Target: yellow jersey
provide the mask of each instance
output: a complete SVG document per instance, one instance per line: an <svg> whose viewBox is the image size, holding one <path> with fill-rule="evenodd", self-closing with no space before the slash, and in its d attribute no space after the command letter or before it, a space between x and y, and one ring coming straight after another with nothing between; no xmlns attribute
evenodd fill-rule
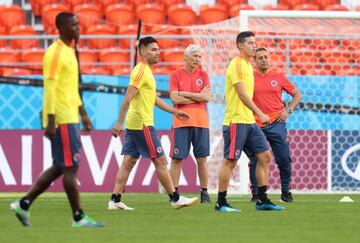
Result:
<svg viewBox="0 0 360 243"><path fill-rule="evenodd" d="M230 63L227 69L226 74L226 80L225 95L226 105L225 116L224 120L223 125L230 125L230 123L252 124L256 123L253 114L253 113L240 99L234 86L236 84L240 82L244 84L246 90L246 94L252 99L254 91L254 81L253 70L252 65L239 56L233 59Z"/></svg>
<svg viewBox="0 0 360 243"><path fill-rule="evenodd" d="M79 95L78 76L78 63L73 49L65 44L64 42L58 39L48 48L44 56L43 61L44 92L43 105L43 126L47 128L48 118L48 114L55 114L56 127L60 124L79 123L79 107L82 103Z"/></svg>
<svg viewBox="0 0 360 243"><path fill-rule="evenodd" d="M138 92L133 98L130 102L129 110L128 111L126 117L125 125L127 129L134 130L143 130L143 125L148 126L154 126L154 109L156 94L156 83L150 67L146 64L140 62L136 65L131 73L129 85L130 85L138 89Z"/></svg>

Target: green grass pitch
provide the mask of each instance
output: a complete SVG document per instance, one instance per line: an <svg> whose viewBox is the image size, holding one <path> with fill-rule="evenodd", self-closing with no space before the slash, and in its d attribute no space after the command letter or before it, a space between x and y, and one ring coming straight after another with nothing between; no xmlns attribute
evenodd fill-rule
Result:
<svg viewBox="0 0 360 243"><path fill-rule="evenodd" d="M360 242L360 194L350 195L355 203L340 203L339 200L344 196L339 194L295 195L295 203L285 204L286 210L278 212L270 212L256 211L253 204L249 204L249 196L231 196L227 199L233 206L241 209L242 213L218 213L213 210L214 203L205 205L199 204L192 207L176 210L172 209L165 194L138 194L128 193L123 196L124 201L136 211L109 211L105 208L110 194L96 193L81 193L82 202L85 212L94 218L105 223L107 227L91 229L86 228L75 229L70 226L71 218L70 209L64 193L47 193L43 195L31 206L31 228L24 228L9 210L9 203L20 196L15 193L0 193L0 243L20 242L29 243L37 242L86 243L115 242L177 242L181 243L198 242L210 243L215 242L255 242L278 243L282 242L291 243L301 242L328 243L339 243ZM277 202L279 195L270 195L272 199ZM215 202L215 195L210 198Z"/></svg>

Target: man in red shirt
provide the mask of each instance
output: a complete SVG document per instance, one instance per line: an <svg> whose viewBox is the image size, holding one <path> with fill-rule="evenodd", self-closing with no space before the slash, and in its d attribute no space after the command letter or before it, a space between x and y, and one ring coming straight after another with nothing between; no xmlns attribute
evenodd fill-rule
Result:
<svg viewBox="0 0 360 243"><path fill-rule="evenodd" d="M270 58L269 51L265 48L261 47L256 50L255 61L257 69L254 73L255 84L253 100L256 105L265 113L270 117L270 124L264 125L262 124L256 115L255 116L256 121L266 137L270 145L280 172L281 188L281 200L285 202L291 202L293 201L290 184L291 180L291 165L292 161L290 155L289 143L287 140L287 130L285 122L299 103L302 96L300 92L283 74L269 70ZM250 178L253 197L251 201L256 203L257 193L257 186L255 173L256 169L256 157L251 155L250 156L250 162L249 166L250 170ZM287 108L284 108L282 100L282 92L283 90L292 96L292 100Z"/></svg>
<svg viewBox="0 0 360 243"><path fill-rule="evenodd" d="M179 120L177 117L173 116L173 127L172 132L170 156L172 160L170 169L170 173L176 189L178 189L182 160L188 156L191 144L193 145L193 152L198 164L198 171L201 188L201 203L210 203L210 199L207 191L208 179L208 173L207 156L209 156L209 139L208 116L206 104L210 99L211 95L209 79L208 74L199 67L201 59L202 49L198 46L191 44L185 50L185 66L171 73L170 78L170 97L175 108L186 112L190 115L191 119L184 121Z"/></svg>

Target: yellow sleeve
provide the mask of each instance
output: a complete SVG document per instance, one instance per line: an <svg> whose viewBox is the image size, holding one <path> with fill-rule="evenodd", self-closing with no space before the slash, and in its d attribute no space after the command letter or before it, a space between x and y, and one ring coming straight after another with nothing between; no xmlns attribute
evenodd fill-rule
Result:
<svg viewBox="0 0 360 243"><path fill-rule="evenodd" d="M61 47L60 45L56 45L55 51L52 49L50 49L45 53L43 61L43 65L44 87L44 109L47 113L48 114L55 114L56 98L56 88L58 81L60 67L59 60L60 55Z"/></svg>
<svg viewBox="0 0 360 243"><path fill-rule="evenodd" d="M240 58L236 58L238 59L234 60L231 67L230 78L232 85L234 85L238 83L243 82L242 71L241 63L241 59Z"/></svg>
<svg viewBox="0 0 360 243"><path fill-rule="evenodd" d="M131 72L129 85L133 86L138 89L142 88L141 87L144 83L144 76L146 65L142 63L140 63L136 65L132 72Z"/></svg>

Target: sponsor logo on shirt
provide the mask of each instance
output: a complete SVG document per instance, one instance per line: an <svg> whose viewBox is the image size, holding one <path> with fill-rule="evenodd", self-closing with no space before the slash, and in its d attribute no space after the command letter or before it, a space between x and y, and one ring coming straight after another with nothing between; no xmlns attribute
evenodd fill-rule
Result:
<svg viewBox="0 0 360 243"><path fill-rule="evenodd" d="M201 79L197 79L196 81L196 85L201 86L203 85L203 81Z"/></svg>
<svg viewBox="0 0 360 243"><path fill-rule="evenodd" d="M174 149L174 154L177 154L175 155L179 154L179 149L177 148Z"/></svg>
<svg viewBox="0 0 360 243"><path fill-rule="evenodd" d="M270 84L272 85L270 86L277 87L278 86L278 82L275 80L271 80Z"/></svg>

